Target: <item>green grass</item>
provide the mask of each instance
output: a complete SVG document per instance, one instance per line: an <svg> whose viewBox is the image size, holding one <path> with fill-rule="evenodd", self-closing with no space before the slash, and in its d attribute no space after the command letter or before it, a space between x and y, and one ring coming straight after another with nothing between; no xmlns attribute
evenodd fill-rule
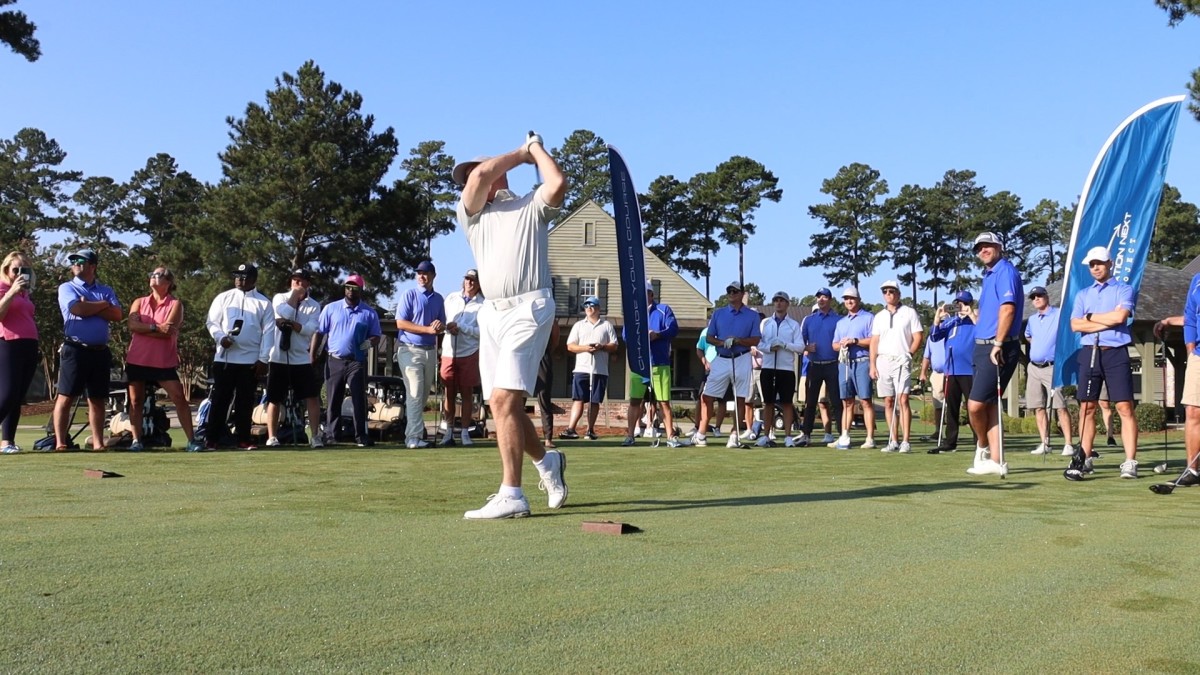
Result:
<svg viewBox="0 0 1200 675"><path fill-rule="evenodd" d="M1010 441L1010 477L977 480L965 474L971 454L899 456L875 451L779 448L763 450L618 448L616 442L568 442L570 500L564 510L548 511L531 467L524 477L535 517L517 521L465 522L461 512L480 506L499 481L493 442L450 451L368 450L26 454L0 457L0 594L4 606L0 658L2 672L940 672L1197 672L1200 660L1186 642L1198 618L1194 535L1200 489L1159 497L1148 492L1163 436L1143 437L1142 480L1119 480L1116 454L1106 453L1094 478L1081 484L1062 480L1063 458L1031 458L1032 438ZM582 520L624 520L645 531L620 537L580 532ZM84 468L102 468L125 476L100 480L83 477ZM1178 433L1170 445L1174 473L1183 463Z"/></svg>

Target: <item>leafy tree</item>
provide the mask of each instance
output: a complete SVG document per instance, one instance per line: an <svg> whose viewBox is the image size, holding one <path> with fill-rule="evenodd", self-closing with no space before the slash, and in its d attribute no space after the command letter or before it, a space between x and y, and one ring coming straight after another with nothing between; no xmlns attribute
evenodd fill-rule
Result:
<svg viewBox="0 0 1200 675"><path fill-rule="evenodd" d="M969 288L978 281L977 263L971 245L975 237L985 229L985 189L975 183L975 172L967 170L950 170L945 173L942 180L935 184L930 199L931 225L941 234L943 245L933 250L926 262L930 277L919 285L924 289L953 288Z"/></svg>
<svg viewBox="0 0 1200 675"><path fill-rule="evenodd" d="M148 159L144 167L135 172L128 183L130 219L125 227L150 237L150 247L165 260L177 264L196 259L200 249L191 240L197 235L203 235L202 221L209 187L195 178L188 172L179 170L176 160L168 153L160 153Z"/></svg>
<svg viewBox="0 0 1200 675"><path fill-rule="evenodd" d="M40 42L33 36L37 26L29 20L23 12L16 10L0 11L0 41L7 45L16 53L24 57L28 62L36 62L41 55ZM17 0L0 0L0 7L14 4Z"/></svg>
<svg viewBox="0 0 1200 675"><path fill-rule="evenodd" d="M638 198L641 207L645 241L648 249L678 273L686 273L696 279L707 276L710 270L706 257L718 250L717 242L700 231L700 221L695 216L689 185L668 175L656 178L650 185L647 192Z"/></svg>
<svg viewBox="0 0 1200 675"><path fill-rule="evenodd" d="M409 151L410 155L401 162L401 166L407 173L405 181L417 188L417 193L426 204L425 255L430 257L432 238L453 232L455 228L455 215L454 205L457 198L452 175L455 159L443 151L446 142L438 140L428 140L420 143Z"/></svg>
<svg viewBox="0 0 1200 675"><path fill-rule="evenodd" d="M251 101L243 118L228 117L231 143L220 155L224 178L211 194L209 219L212 229L222 232L209 258L227 265L236 260L255 260L264 272L314 266L321 279L336 279L349 270L365 274L376 288L390 288L413 268L422 255L426 216L423 208L397 207L396 199L417 200L415 191L389 188L380 184L398 150L392 128L376 134L373 116L361 113L363 97L335 82L326 83L324 73L310 60L294 74L283 73L267 93L265 106ZM413 219L396 220L399 214Z"/></svg>
<svg viewBox="0 0 1200 675"><path fill-rule="evenodd" d="M59 168L67 156L55 140L47 138L43 131L32 128L23 128L10 140L0 140L0 245L31 249L38 231L65 229L69 227L68 212L68 186L81 180L82 173L75 171L66 171Z"/></svg>
<svg viewBox="0 0 1200 675"><path fill-rule="evenodd" d="M739 281L744 282L744 248L748 238L755 233L754 215L764 200L780 202L783 192L778 186L778 179L759 162L744 156L734 156L717 166L715 173L715 186L721 203L719 236L727 244L738 246L739 266Z"/></svg>
<svg viewBox="0 0 1200 675"><path fill-rule="evenodd" d="M67 248L83 246L105 251L128 250L126 244L111 237L113 233L131 230L132 214L129 203L129 187L109 177L98 176L85 178L71 199L80 207L75 216L72 236L66 240Z"/></svg>
<svg viewBox="0 0 1200 675"><path fill-rule="evenodd" d="M1177 188L1167 184L1163 190L1152 239L1150 243L1149 260L1158 263L1174 267L1181 268L1200 255L1200 208L1193 204L1183 201L1181 194Z"/></svg>
<svg viewBox="0 0 1200 675"><path fill-rule="evenodd" d="M1169 25L1174 28L1189 15L1200 16L1200 0L1155 0L1155 4L1167 12L1169 16ZM1192 79L1188 86L1192 101L1189 105L1189 109L1197 120L1200 121L1200 67L1192 72Z"/></svg>
<svg viewBox="0 0 1200 675"><path fill-rule="evenodd" d="M1033 208L1025 211L1022 215L1024 222L1018 233L1018 238L1027 249L1024 274L1027 281L1042 279L1048 284L1060 280L1063 276L1066 253L1073 224L1074 208L1062 208L1055 200L1043 199Z"/></svg>
<svg viewBox="0 0 1200 675"><path fill-rule="evenodd" d="M918 281L923 275L924 264L931 251L941 245L940 233L932 227L928 212L929 190L916 185L905 185L898 194L883 202L882 217L879 221L877 237L884 249L883 256L891 261L897 270L899 284L910 286L913 300L917 297Z"/></svg>
<svg viewBox="0 0 1200 675"><path fill-rule="evenodd" d="M745 282L743 287L745 292L743 299L743 304L747 306L756 307L764 305L765 301L765 297L763 292L757 284L753 282ZM714 301L714 307L723 307L728 305L728 295L724 293Z"/></svg>
<svg viewBox="0 0 1200 675"><path fill-rule="evenodd" d="M605 141L590 130L574 130L565 140L561 148L551 148L550 152L565 176L567 185L563 208L556 222L560 222L590 199L602 207L612 204L612 190L608 167L608 153Z"/></svg>
<svg viewBox="0 0 1200 675"><path fill-rule="evenodd" d="M810 206L808 210L812 217L824 223L824 231L810 235L811 254L800 261L800 267L820 267L825 269L825 279L834 286L851 285L858 286L862 277L869 276L875 272L882 258L882 252L877 238L878 224L882 217L882 204L879 200L888 193L887 181L880 178L878 171L865 164L855 163L842 167L834 177L823 181L821 191L832 197L832 202Z"/></svg>
<svg viewBox="0 0 1200 675"><path fill-rule="evenodd" d="M689 202L693 217L694 230L700 250L704 254L703 267L703 275L705 279L705 299L711 299L711 257L721 248L716 237L722 222L722 215L725 205L720 192L715 172L701 172L689 179L688 186Z"/></svg>

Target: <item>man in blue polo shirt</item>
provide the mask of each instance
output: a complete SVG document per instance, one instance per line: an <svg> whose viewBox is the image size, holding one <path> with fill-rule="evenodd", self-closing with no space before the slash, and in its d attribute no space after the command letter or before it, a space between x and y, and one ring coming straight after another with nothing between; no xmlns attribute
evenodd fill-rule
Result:
<svg viewBox="0 0 1200 675"><path fill-rule="evenodd" d="M1029 297L1036 311L1027 321L1024 336L1029 345L1029 363L1027 368L1026 407L1035 411L1040 443L1030 454L1043 455L1051 452L1048 407L1057 411L1059 425L1065 440L1062 456L1074 456L1070 416L1060 391L1052 386L1059 317L1059 309L1050 305L1045 287L1037 286L1030 292Z"/></svg>
<svg viewBox="0 0 1200 675"><path fill-rule="evenodd" d="M816 291L816 311L805 318L801 325L801 335L808 361L805 383L805 403L800 435L797 444L803 446L808 445L812 434L821 390L823 385L827 396L832 401L834 394L838 389L838 352L833 346L835 332L841 317L832 307L832 292L823 286ZM840 409L831 405L832 428L840 428ZM827 434L822 442L826 444L834 441L832 434Z"/></svg>
<svg viewBox="0 0 1200 675"><path fill-rule="evenodd" d="M423 415L429 391L434 384L438 365L435 350L438 338L445 330L446 318L443 296L432 288L437 271L431 261L422 261L416 268L417 287L408 290L398 303L395 315L398 330L396 359L405 382L407 411L406 446L411 449L429 445L424 441L425 429Z"/></svg>
<svg viewBox="0 0 1200 675"><path fill-rule="evenodd" d="M984 266L983 284L978 307L978 320L975 327L974 374L971 393L968 399L968 413L971 426L978 441L973 466L966 471L972 475L1007 475L1007 465L1003 461L1000 431L999 393L1005 389L1019 362L1020 352L1019 337L1023 312L1023 282L1018 271L1004 256L1003 243L995 233L983 232L974 240L974 252Z"/></svg>
<svg viewBox="0 0 1200 675"><path fill-rule="evenodd" d="M367 434L366 362L370 347L378 345L382 334L378 312L361 298L366 283L361 275L351 274L343 282L344 300L329 303L322 309L318 322L317 332L328 337L328 357L325 375L327 402L325 429L326 443L333 443L347 387L351 396L355 441L360 448L374 445Z"/></svg>
<svg viewBox="0 0 1200 675"><path fill-rule="evenodd" d="M1137 425L1133 410L1133 380L1128 348L1132 341L1129 321L1135 310L1135 293L1131 286L1114 278L1112 274L1113 262L1107 247L1097 246L1089 250L1083 260L1094 280L1093 284L1077 293L1071 317L1071 330L1081 334L1081 348L1078 353L1079 377L1077 396L1080 403L1080 445L1063 477L1077 482L1092 471L1093 443L1096 435L1095 418L1101 385L1105 383L1110 402L1114 403L1121 420L1121 433L1126 459L1120 466L1120 478L1137 479Z"/></svg>
<svg viewBox="0 0 1200 675"><path fill-rule="evenodd" d="M839 392L842 403L841 426L841 436L831 447L846 450L850 449L850 431L854 417L855 399L861 404L867 437L861 448L870 449L875 447L874 439L875 421L872 399L872 380L870 376L870 357L871 331L874 315L862 307L859 291L854 287L847 287L841 295L848 314L837 321L832 346L838 352L839 370Z"/></svg>
<svg viewBox="0 0 1200 675"><path fill-rule="evenodd" d="M1187 463L1185 471L1168 485L1176 487L1189 487L1200 485L1200 474L1197 470L1197 458L1200 454L1200 273L1192 278L1186 300L1183 314L1166 318L1154 325L1154 334L1162 341L1164 329L1168 326L1182 327L1185 346L1188 352L1183 390L1180 400L1185 409L1185 444ZM1161 492L1155 486L1151 486L1152 491Z"/></svg>
<svg viewBox="0 0 1200 675"><path fill-rule="evenodd" d="M64 323L64 343L60 350L60 368L53 418L53 426L56 438L55 450L67 450L69 445L69 412L77 397L86 391L93 450L104 450L103 429L111 365L111 353L108 346L110 322L122 320L122 309L112 288L99 282L97 278L98 256L94 250L84 249L70 255L69 259L74 277L58 287L58 300Z"/></svg>
<svg viewBox="0 0 1200 675"><path fill-rule="evenodd" d="M727 387L733 384L735 400L735 422L744 418L744 408L746 399L749 395L752 373L750 348L758 345L761 339L760 318L757 312L743 304L744 292L741 282L731 282L726 289L728 305L715 310L708 326L707 342L717 347L717 359L711 366L702 396L703 400L699 430L695 437L695 445L702 448L707 445L705 432L708 428L710 403L714 401L720 401ZM726 446L737 448L741 440L732 433Z"/></svg>

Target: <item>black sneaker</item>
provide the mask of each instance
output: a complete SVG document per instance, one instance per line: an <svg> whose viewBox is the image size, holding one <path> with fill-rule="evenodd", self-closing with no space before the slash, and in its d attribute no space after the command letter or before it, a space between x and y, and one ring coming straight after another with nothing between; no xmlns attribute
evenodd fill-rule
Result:
<svg viewBox="0 0 1200 675"><path fill-rule="evenodd" d="M952 453L956 451L956 446L938 446L927 451L927 454Z"/></svg>
<svg viewBox="0 0 1200 675"><path fill-rule="evenodd" d="M368 447L372 447L375 445L374 441L368 438L369 439L361 439L356 441L356 446L362 448Z"/></svg>
<svg viewBox="0 0 1200 675"><path fill-rule="evenodd" d="M1111 447L1115 447L1117 444L1115 438L1112 436L1108 436L1107 441L1107 445Z"/></svg>
<svg viewBox="0 0 1200 675"><path fill-rule="evenodd" d="M1177 487L1191 487L1200 485L1200 475L1190 470L1189 470L1171 483Z"/></svg>
<svg viewBox="0 0 1200 675"><path fill-rule="evenodd" d="M1079 450L1072 457L1069 466L1063 473L1064 478L1071 481L1080 481L1084 480L1085 470L1085 459Z"/></svg>
<svg viewBox="0 0 1200 675"><path fill-rule="evenodd" d="M585 433L584 438L588 440L597 440L598 436L594 432L589 430L589 431Z"/></svg>
<svg viewBox="0 0 1200 675"><path fill-rule="evenodd" d="M561 431L558 437L565 440L573 440L579 438L579 434L574 430L566 430L562 432Z"/></svg>

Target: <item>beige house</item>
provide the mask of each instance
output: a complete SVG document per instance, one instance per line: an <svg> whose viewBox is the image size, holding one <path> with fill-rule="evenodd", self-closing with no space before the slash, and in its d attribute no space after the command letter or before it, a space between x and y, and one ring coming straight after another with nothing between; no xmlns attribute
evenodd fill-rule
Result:
<svg viewBox="0 0 1200 675"><path fill-rule="evenodd" d="M566 350L565 343L573 324L583 317L582 304L584 298L594 294L601 301L601 314L615 325L619 338L623 324L615 219L592 201L588 201L548 233L549 260L561 339L553 354L554 381L551 394L556 398L569 398L574 356ZM707 324L709 301L688 282L649 251L644 251L646 273L654 288L656 298L672 308L681 329L673 344L673 399L689 398L702 379L702 368L695 352L695 345L701 331ZM628 384L627 357L623 341L610 361L608 400L627 398Z"/></svg>

